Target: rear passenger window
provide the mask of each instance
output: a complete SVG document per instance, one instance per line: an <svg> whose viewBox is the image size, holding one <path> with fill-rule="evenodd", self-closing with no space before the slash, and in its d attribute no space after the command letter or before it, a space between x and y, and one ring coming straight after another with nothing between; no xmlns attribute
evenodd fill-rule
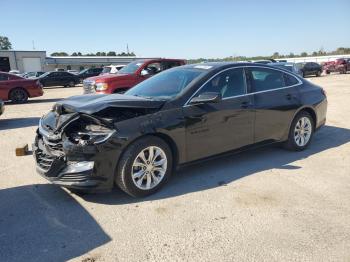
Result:
<svg viewBox="0 0 350 262"><path fill-rule="evenodd" d="M285 80L286 86L290 86L298 84L300 82L296 79L297 78L293 76L288 74L284 74L284 78Z"/></svg>
<svg viewBox="0 0 350 262"><path fill-rule="evenodd" d="M285 82L283 77L284 73L280 71L275 70L266 68L252 68L248 71L250 71L250 80L253 92L258 92L270 90L285 87Z"/></svg>

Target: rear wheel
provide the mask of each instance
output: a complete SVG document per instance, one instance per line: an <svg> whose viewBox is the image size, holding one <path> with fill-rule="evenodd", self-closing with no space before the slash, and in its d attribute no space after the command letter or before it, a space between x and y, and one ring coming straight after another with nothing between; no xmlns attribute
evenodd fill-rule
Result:
<svg viewBox="0 0 350 262"><path fill-rule="evenodd" d="M305 149L310 143L313 135L314 129L314 122L311 116L308 112L304 111L303 111L297 115L294 119L290 128L288 139L285 143L284 145L287 149L295 151L301 151Z"/></svg>
<svg viewBox="0 0 350 262"><path fill-rule="evenodd" d="M28 95L26 91L22 88L16 88L12 90L9 95L9 99L14 103L23 103L27 101L28 99Z"/></svg>
<svg viewBox="0 0 350 262"><path fill-rule="evenodd" d="M171 149L165 141L155 136L147 136L136 141L129 146L123 154L119 162L115 180L117 185L128 194L134 197L143 197L152 194L158 190L164 185L171 175L172 169L172 156Z"/></svg>
<svg viewBox="0 0 350 262"><path fill-rule="evenodd" d="M68 84L69 87L74 87L75 86L75 82L74 81L70 81Z"/></svg>
<svg viewBox="0 0 350 262"><path fill-rule="evenodd" d="M321 75L321 71L318 71L316 74L317 77L320 77Z"/></svg>

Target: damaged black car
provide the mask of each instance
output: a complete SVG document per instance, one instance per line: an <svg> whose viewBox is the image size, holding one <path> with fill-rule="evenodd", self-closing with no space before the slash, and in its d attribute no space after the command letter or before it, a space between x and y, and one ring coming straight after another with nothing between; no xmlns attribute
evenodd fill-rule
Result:
<svg viewBox="0 0 350 262"><path fill-rule="evenodd" d="M293 150L304 150L310 143L314 132L326 122L327 100L323 89L288 71L264 65L248 63L205 63L179 67L165 71L137 85L124 94L75 96L56 103L50 111L41 118L33 149L38 173L55 184L74 189L90 191L110 190L116 185L131 196L140 197L154 193L166 183L177 166L194 161L230 151L245 149L255 145L262 145L280 142L287 148Z"/></svg>

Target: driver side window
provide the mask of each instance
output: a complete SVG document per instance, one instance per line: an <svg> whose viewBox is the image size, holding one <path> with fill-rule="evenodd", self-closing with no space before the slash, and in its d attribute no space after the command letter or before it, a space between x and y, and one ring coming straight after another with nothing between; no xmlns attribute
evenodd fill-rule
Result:
<svg viewBox="0 0 350 262"><path fill-rule="evenodd" d="M244 72L243 68L238 68L234 69L230 69L222 72L213 78L203 86L200 90L197 95L204 94L202 93L210 92L221 93L222 98L227 98L246 94L246 84L244 76Z"/></svg>

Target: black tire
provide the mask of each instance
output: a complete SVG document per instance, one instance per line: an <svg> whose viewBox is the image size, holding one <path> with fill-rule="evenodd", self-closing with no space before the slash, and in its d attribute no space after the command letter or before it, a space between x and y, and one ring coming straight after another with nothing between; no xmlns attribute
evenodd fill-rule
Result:
<svg viewBox="0 0 350 262"><path fill-rule="evenodd" d="M173 163L173 158L171 150L168 144L162 139L158 137L154 136L146 136L137 140L130 145L128 147L122 155L119 161L116 171L115 178L115 182L118 186L118 187L131 196L136 197L144 197L152 194L159 190L169 179L171 175L172 171ZM146 189L141 189L136 186L132 178L132 166L139 153L145 149L150 146L154 146L158 147L163 150L166 156L167 160L167 168L165 173L161 181L154 187L148 190Z"/></svg>
<svg viewBox="0 0 350 262"><path fill-rule="evenodd" d="M75 82L74 81L70 81L68 84L69 87L74 87L75 86Z"/></svg>
<svg viewBox="0 0 350 262"><path fill-rule="evenodd" d="M11 89L9 96L9 100L10 100L14 103L23 103L27 102L28 98L28 95L27 91L22 88L16 88L12 90Z"/></svg>
<svg viewBox="0 0 350 262"><path fill-rule="evenodd" d="M298 113L293 120L289 131L288 140L283 144L286 149L293 151L301 151L307 148L309 145L312 139L314 133L315 125L314 121L310 114L307 112L305 111L301 111L303 112ZM304 117L308 118L311 124L311 135L309 139L305 145L301 146L296 143L294 136L295 135L294 132L295 132L296 126L300 119L302 118Z"/></svg>
<svg viewBox="0 0 350 262"><path fill-rule="evenodd" d="M321 75L321 71L318 71L316 75L318 77L322 76Z"/></svg>

